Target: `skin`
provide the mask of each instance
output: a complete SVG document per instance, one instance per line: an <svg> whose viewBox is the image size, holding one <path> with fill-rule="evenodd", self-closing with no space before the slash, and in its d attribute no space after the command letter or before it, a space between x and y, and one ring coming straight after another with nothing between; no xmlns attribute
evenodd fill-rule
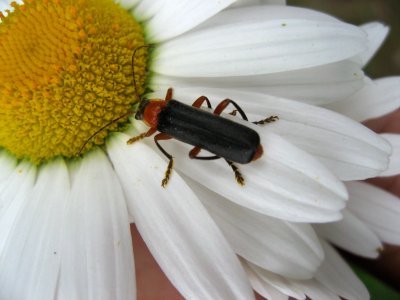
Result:
<svg viewBox="0 0 400 300"><path fill-rule="evenodd" d="M172 285L160 268L150 253L137 230L136 226L132 224L131 227L132 239L134 250L136 275L138 296L138 300L154 300L159 299L180 300L184 299ZM400 247L386 245L385 249L380 258L372 263L361 259L361 263L365 265L378 275L377 276L398 287L400 283L398 278L400 278ZM384 117L368 121L366 125L378 133L400 133L400 110L398 110ZM378 186L400 197L400 176L370 180L369 182ZM256 295L256 299L261 300L262 296Z"/></svg>

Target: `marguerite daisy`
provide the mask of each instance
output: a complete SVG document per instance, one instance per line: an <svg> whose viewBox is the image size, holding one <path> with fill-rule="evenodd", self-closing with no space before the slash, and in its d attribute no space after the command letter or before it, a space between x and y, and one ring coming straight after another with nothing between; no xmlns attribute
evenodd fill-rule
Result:
<svg viewBox="0 0 400 300"><path fill-rule="evenodd" d="M27 0L21 3L3 1L0 29L0 58L2 67L0 85L0 144L3 150L0 159L0 299L134 299L136 294L134 262L128 224L133 220L149 249L174 286L187 299L253 299L253 288L271 293L291 289L293 280L304 289L295 294L321 299L320 295L338 295L348 298L366 296L366 291L327 243L321 242L309 223L323 223L341 220L349 193L341 180L358 180L376 176L387 168L391 147L386 140L350 118L313 104L326 105L351 96L365 85L361 60L370 47L367 31L314 11L273 5L246 6L246 1L223 0L219 1L184 0L172 1L127 0L116 3L110 0ZM260 134L265 153L258 161L240 167L246 181L244 188L237 185L231 170L221 161L204 162L188 159L186 145L173 141L166 148L175 157L176 167L167 188L160 187L166 163L150 139L127 146L126 141L144 129L142 124L124 118L104 128L107 123L136 108L139 100L136 95L152 90L148 97L163 97L168 87L173 87L176 99L189 104L202 95L208 96L214 103L228 97L240 104L251 117L278 115L279 122L262 127L246 123ZM140 51L132 67L131 61L135 48L153 44L151 51ZM333 280L322 271L348 278L350 282Z"/></svg>

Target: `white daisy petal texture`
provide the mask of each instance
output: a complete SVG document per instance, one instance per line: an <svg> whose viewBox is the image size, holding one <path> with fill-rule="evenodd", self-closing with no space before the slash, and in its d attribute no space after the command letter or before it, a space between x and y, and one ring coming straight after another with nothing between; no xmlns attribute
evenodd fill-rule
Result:
<svg viewBox="0 0 400 300"><path fill-rule="evenodd" d="M220 231L198 199L177 173L173 172L172 177L165 190L160 185L166 164L159 156L143 143L137 143L128 147L125 142L130 138L126 135L118 134L108 143L108 152L113 163L128 199L129 210L134 217L138 229L146 244L164 272L173 284L186 299L252 299L254 296L245 274L237 258Z"/></svg>
<svg viewBox="0 0 400 300"><path fill-rule="evenodd" d="M5 12L6 11L4 10L9 9L9 3L8 3L4 1L0 1L0 12L1 10L4 14Z"/></svg>
<svg viewBox="0 0 400 300"><path fill-rule="evenodd" d="M144 0L142 1L138 1L138 3L132 11L134 16L138 21L142 21L142 22L151 18L159 12L162 8L166 1L164 0L154 0L152 1L148 0Z"/></svg>
<svg viewBox="0 0 400 300"><path fill-rule="evenodd" d="M1 214L0 221L1 230L0 239L5 244L0 246L0 299L51 299L54 295L57 285L60 261L60 245L61 233L60 226L69 191L69 182L67 169L63 161L59 160L42 168L35 185L33 186L35 178L34 174L25 170L21 173L22 165L15 169L20 180L25 177L18 187L14 187L15 198L8 193L7 197L11 197L12 203L8 210ZM7 227L9 234L4 237L4 231ZM7 220L11 221L11 217L14 221L7 224ZM12 181L13 174L9 177ZM12 211L12 205L16 211Z"/></svg>
<svg viewBox="0 0 400 300"><path fill-rule="evenodd" d="M284 7L271 5L265 6L264 4L252 7L241 7L240 10L234 9L228 9L211 18L199 26L199 28L204 28L219 25L228 24L232 25L237 23L241 23L245 20L253 20L257 22L268 20L276 20L289 18L290 19L301 19L325 22L340 22L339 20L329 15L313 10L304 8L289 6Z"/></svg>
<svg viewBox="0 0 400 300"><path fill-rule="evenodd" d="M394 195L381 189L366 183L360 182L350 182L346 184L350 195L350 200L348 205L348 209L371 229L375 232L380 239L385 243L399 245L400 243L400 199Z"/></svg>
<svg viewBox="0 0 400 300"><path fill-rule="evenodd" d="M347 99L328 104L326 107L330 109L338 112L360 122L368 119L380 117L393 111L400 107L400 77L388 77L375 80L366 79L366 84L362 89L352 96Z"/></svg>
<svg viewBox="0 0 400 300"><path fill-rule="evenodd" d="M331 291L323 285L318 282L315 280L308 280L310 281L301 282L297 283L298 285L310 299L329 300L340 300L339 296Z"/></svg>
<svg viewBox="0 0 400 300"><path fill-rule="evenodd" d="M160 42L177 36L193 28L219 12L231 4L235 2L235 0L203 1L205 0L155 0L143 0L140 5L147 6L154 8L149 12L154 15L145 25L148 35L147 37L150 42ZM140 14L138 11L136 14Z"/></svg>
<svg viewBox="0 0 400 300"><path fill-rule="evenodd" d="M364 86L364 74L359 65L349 60L343 61L305 69L277 73L248 76L220 77L216 77L211 80L207 78L196 78L174 77L156 74L151 78L151 84L155 89L164 90L170 87L178 88L193 87L207 87L238 90L266 94L289 99L294 99L308 104L319 105L327 104L342 99L347 99Z"/></svg>
<svg viewBox="0 0 400 300"><path fill-rule="evenodd" d="M383 248L382 244L377 236L366 224L361 221L349 211L345 209L342 211L343 219L337 222L313 225L319 236L324 238L339 247L360 256L371 258L377 258L381 249Z"/></svg>
<svg viewBox="0 0 400 300"><path fill-rule="evenodd" d="M323 263L315 276L316 280L322 284L335 294L345 299L354 300L362 300L369 299L369 294L367 289L354 273L349 266L337 252L335 249L326 242L321 241L326 257ZM323 299L321 298L316 298L310 297L313 299Z"/></svg>
<svg viewBox="0 0 400 300"><path fill-rule="evenodd" d="M2 188L1 186L4 180L5 183L9 177L9 176L15 169L17 164L17 160L11 155L5 151L1 151L0 154L0 189Z"/></svg>
<svg viewBox="0 0 400 300"><path fill-rule="evenodd" d="M292 297L296 299L306 299L307 296L312 299L339 299L338 296L323 285L314 279L306 280L291 280L268 271L248 262L245 263L249 266L246 270L252 280L251 283L256 285L255 287L259 293L265 297L267 297L269 293L262 293L272 287L281 293L287 295L287 297Z"/></svg>
<svg viewBox="0 0 400 300"><path fill-rule="evenodd" d="M265 4L270 5L286 5L286 0L238 0L231 6L234 7L244 6L255 5Z"/></svg>
<svg viewBox="0 0 400 300"><path fill-rule="evenodd" d="M377 22L372 22L361 25L360 27L367 33L368 39L368 49L358 56L364 66L371 60L378 50L382 45L386 38L389 32L389 27L384 24Z"/></svg>
<svg viewBox="0 0 400 300"><path fill-rule="evenodd" d="M315 275L315 279L305 280L293 280L274 274L247 261L243 260L243 265L255 290L265 297L270 296L271 291L278 295L278 299L282 299L281 294L297 299L306 299L307 296L312 299L325 299L330 300L335 299L339 300L339 297L351 300L360 300L369 299L368 291L356 276L347 264L333 248L327 243L321 240L326 257Z"/></svg>
<svg viewBox="0 0 400 300"><path fill-rule="evenodd" d="M289 278L302 279L312 278L323 259L323 253L317 237L309 224L292 223L286 222L260 214L239 206L224 198L187 179L191 187L205 205L211 215L223 232L228 241L232 246L235 252L247 260L273 272Z"/></svg>
<svg viewBox="0 0 400 300"><path fill-rule="evenodd" d="M16 222L18 221L21 210L29 199L34 184L36 173L36 168L25 162L21 162L10 174L8 178L3 181L0 186L0 255L8 243L8 238Z"/></svg>
<svg viewBox="0 0 400 300"><path fill-rule="evenodd" d="M347 193L343 185L326 168L310 155L292 145L273 133L269 133L262 136L262 143L265 153L261 158L254 162L238 166L245 179L245 187L240 186L236 181L232 170L224 160L205 161L188 159L189 147L179 142L168 141L168 149L176 158L175 162L176 168L192 179L235 203L260 213L284 220L296 222L319 222L334 221L341 218L340 210L345 206ZM209 180L211 175L214 180Z"/></svg>
<svg viewBox="0 0 400 300"><path fill-rule="evenodd" d="M230 9L215 17L226 19L223 14L231 14L241 16L241 22L235 22L218 24L213 20L213 26L200 28L159 46L154 55L153 68L155 72L171 76L188 77L210 77L267 74L314 67L347 59L365 50L366 46L366 34L357 27L337 21L326 21L286 17L284 20L274 16L270 19L266 17L261 20L256 18L243 18L243 9ZM260 7L268 10L269 6L251 6L246 8L249 12L253 11L256 16L260 14ZM279 6L280 11L285 12L286 6ZM192 61L196 61L195 66Z"/></svg>
<svg viewBox="0 0 400 300"><path fill-rule="evenodd" d="M212 103L216 103L226 98L232 99L240 105L246 113L255 114L250 120L258 120L270 116L278 116L279 120L271 124L254 127L263 136L273 132L279 135L298 147L313 155L326 165L340 180L353 180L364 179L376 176L387 168L391 147L387 141L359 123L329 110L314 106L271 96L261 94L209 88L187 88L174 90L176 98L189 104L202 94L210 98ZM268 148L264 148L267 154ZM290 173L287 178L291 178Z"/></svg>
<svg viewBox="0 0 400 300"><path fill-rule="evenodd" d="M61 246L59 251L61 258L61 264L57 294L58 299L135 299L136 295L133 256L128 215L123 193L112 167L104 153L99 150L95 150L85 156L81 162L71 167L72 187L65 214L65 220Z"/></svg>
<svg viewBox="0 0 400 300"><path fill-rule="evenodd" d="M388 134L382 134L380 135L384 138L391 144L393 151L390 157L388 168L380 174L378 175L381 176L392 176L399 175L400 173L400 134L392 134L386 133Z"/></svg>
<svg viewBox="0 0 400 300"><path fill-rule="evenodd" d="M280 276L258 267L252 263L242 260L242 264L248 275L250 281L254 290L256 290L259 294L268 299L276 299L272 296L278 296L278 299L283 299L287 300L288 296L297 299L301 300L305 300L306 296L302 290L292 281Z"/></svg>

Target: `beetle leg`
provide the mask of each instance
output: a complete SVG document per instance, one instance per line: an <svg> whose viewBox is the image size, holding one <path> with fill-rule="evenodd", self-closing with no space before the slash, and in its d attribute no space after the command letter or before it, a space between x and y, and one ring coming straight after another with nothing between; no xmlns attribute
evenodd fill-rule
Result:
<svg viewBox="0 0 400 300"><path fill-rule="evenodd" d="M199 108L204 104L202 103L207 102L207 104L208 108L212 108L211 104L209 100L206 96L200 96L199 98L195 100L195 102L191 105L194 107Z"/></svg>
<svg viewBox="0 0 400 300"><path fill-rule="evenodd" d="M251 122L254 124L259 125L263 125L267 123L271 123L276 121L280 119L279 118L278 116L271 116L267 118L259 121Z"/></svg>
<svg viewBox="0 0 400 300"><path fill-rule="evenodd" d="M235 116L237 115L237 109L233 109L235 110L231 110L233 111L229 113L230 115Z"/></svg>
<svg viewBox="0 0 400 300"><path fill-rule="evenodd" d="M238 111L244 120L248 121L248 119L244 112L237 103L236 103L232 100L228 98L222 101L221 101L214 111L214 114L219 115L220 115L230 103L235 106L236 110L232 111L230 114L234 116L235 116ZM271 116L269 117L259 121L251 122L254 124L258 125L262 125L267 123L271 123L276 121L279 120L279 116Z"/></svg>
<svg viewBox="0 0 400 300"><path fill-rule="evenodd" d="M246 115L242 109L237 103L232 100L228 98L219 103L217 107L215 108L214 113L216 115L220 115L226 108L229 104L232 104L239 113L244 120L248 121L248 119Z"/></svg>
<svg viewBox="0 0 400 300"><path fill-rule="evenodd" d="M173 89L172 88L168 88L165 98L166 103L167 102L172 99L173 91Z"/></svg>
<svg viewBox="0 0 400 300"><path fill-rule="evenodd" d="M232 162L225 159L225 160L232 169L234 171L235 177L235 178L237 182L240 186L244 186L244 179L241 173L236 165Z"/></svg>
<svg viewBox="0 0 400 300"><path fill-rule="evenodd" d="M155 128L151 128L146 132L142 133L134 137L130 138L127 142L127 144L133 144L133 143L146 137L148 137L155 133L158 130Z"/></svg>
<svg viewBox="0 0 400 300"><path fill-rule="evenodd" d="M167 140L172 138L166 134L162 133L158 133L154 138L154 140L156 144L159 149L169 160L169 162L165 174L164 178L161 183L161 186L165 188L170 178L171 173L173 168L173 157L160 145L159 141L162 140Z"/></svg>
<svg viewBox="0 0 400 300"><path fill-rule="evenodd" d="M189 157L193 159L212 160L222 158L219 156L215 156L201 157L197 156L201 149L200 147L194 147L189 153ZM242 186L244 185L244 179L241 173L236 165L232 162L225 159L225 160L232 169L234 172L237 183Z"/></svg>
<svg viewBox="0 0 400 300"><path fill-rule="evenodd" d="M208 160L213 160L221 158L220 156L215 156L217 155L211 156L201 156L199 157L198 155L201 150L201 148L196 146L197 147L192 148L190 152L189 151L189 156L191 159Z"/></svg>

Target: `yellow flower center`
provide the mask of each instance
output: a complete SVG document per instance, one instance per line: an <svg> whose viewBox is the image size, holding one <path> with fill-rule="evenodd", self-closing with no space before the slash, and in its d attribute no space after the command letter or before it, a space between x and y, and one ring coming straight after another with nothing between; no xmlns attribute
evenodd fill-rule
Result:
<svg viewBox="0 0 400 300"><path fill-rule="evenodd" d="M26 0L23 5L12 4L14 10L6 16L0 13L0 109L0 146L8 150L18 158L26 158L37 164L57 156L70 157L76 156L92 134L111 121L127 113L138 99L135 95L143 93L146 76L147 50L141 51L135 57L135 75L138 92L133 83L131 60L134 50L145 43L142 29L130 13L111 0ZM124 118L117 123L111 125L100 132L86 145L85 152L95 145L102 145L109 132L120 130L128 118Z"/></svg>

